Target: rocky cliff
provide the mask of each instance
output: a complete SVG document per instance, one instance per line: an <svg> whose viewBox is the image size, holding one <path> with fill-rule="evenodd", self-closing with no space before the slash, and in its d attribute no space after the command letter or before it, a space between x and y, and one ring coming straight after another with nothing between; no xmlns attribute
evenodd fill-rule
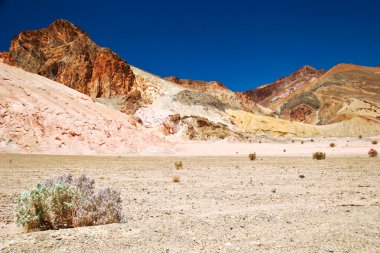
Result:
<svg viewBox="0 0 380 253"><path fill-rule="evenodd" d="M75 89L94 98L99 97L125 96L130 90L134 83L134 76L128 64L115 53L108 49L100 47L93 42L86 32L69 22L64 20L56 20L49 27L37 30L24 31L13 38L9 51L10 55L15 61L16 65L27 71L41 75Z"/></svg>
<svg viewBox="0 0 380 253"><path fill-rule="evenodd" d="M0 52L0 63L3 63L13 66L17 65L16 64L13 58L13 57L10 56L9 52Z"/></svg>

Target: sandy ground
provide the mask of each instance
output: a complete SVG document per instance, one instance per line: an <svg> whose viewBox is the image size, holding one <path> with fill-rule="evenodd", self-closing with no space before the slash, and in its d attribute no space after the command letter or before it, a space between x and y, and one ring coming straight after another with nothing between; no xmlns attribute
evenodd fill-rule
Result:
<svg viewBox="0 0 380 253"><path fill-rule="evenodd" d="M245 156L251 152L255 152L259 155L266 156L303 156L310 157L312 153L318 151L325 152L327 156L352 156L350 155L368 156L368 151L372 148L380 151L380 144L372 144L371 141L376 140L380 143L380 136L367 137L363 137L360 139L357 137L335 138L325 138L315 136L317 137L301 138L278 138L274 139L262 138L258 138L246 143L238 142L233 143L227 140L215 141L216 142L189 141L182 143L178 143L174 148L174 152L170 153L173 155L188 156L236 156L234 155ZM330 147L331 142L335 144L335 147Z"/></svg>
<svg viewBox="0 0 380 253"><path fill-rule="evenodd" d="M380 252L380 159L357 156L329 156L323 161L316 161L308 157L280 157L258 156L258 160L250 161L246 156L216 157L122 157L19 155L0 154L0 252L209 252ZM30 188L47 176L54 176L67 172L78 174L83 171L96 179L97 187L112 186L121 189L124 213L128 218L127 223L51 231L24 233L14 223L13 213L14 203L18 194ZM184 169L178 171L174 167L174 161L183 161ZM181 183L172 182L172 175L180 175Z"/></svg>

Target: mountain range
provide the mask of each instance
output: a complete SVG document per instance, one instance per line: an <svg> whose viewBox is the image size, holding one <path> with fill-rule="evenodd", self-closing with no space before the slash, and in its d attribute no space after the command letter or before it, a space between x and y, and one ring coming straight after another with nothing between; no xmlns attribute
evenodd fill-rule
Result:
<svg viewBox="0 0 380 253"><path fill-rule="evenodd" d="M134 150L149 146L150 142L163 147L169 142L185 140L210 140L225 139L233 141L248 141L260 136L276 137L283 136L351 136L380 134L380 68L359 66L351 64L339 64L328 71L315 69L310 66L304 66L288 76L280 78L274 82L243 92L233 92L220 82L181 79L174 76L162 78L131 65L110 49L96 45L85 31L65 20L57 20L47 27L37 30L23 31L12 39L9 51L0 54L1 121L0 149L37 150L37 143L46 142L46 147L63 148L77 144L86 150L102 151L101 145L112 151L124 145L120 150ZM133 140L142 144L124 144L128 136L133 136ZM76 123L72 125L68 123L71 118ZM40 130L31 133L37 125ZM23 126L22 132L15 131ZM95 123L97 130L91 130ZM63 132L65 137L63 142L61 137ZM76 132L73 137L69 132ZM125 125L119 129L118 124ZM54 131L59 131L58 137ZM77 140L82 135L82 141Z"/></svg>

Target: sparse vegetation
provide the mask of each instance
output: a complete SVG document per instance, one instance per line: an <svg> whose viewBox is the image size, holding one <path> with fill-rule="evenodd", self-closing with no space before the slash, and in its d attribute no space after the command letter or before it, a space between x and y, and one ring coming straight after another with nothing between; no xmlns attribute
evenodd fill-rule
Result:
<svg viewBox="0 0 380 253"><path fill-rule="evenodd" d="M283 152L286 152L286 149L284 149Z"/></svg>
<svg viewBox="0 0 380 253"><path fill-rule="evenodd" d="M248 156L251 161L254 160L256 160L256 153L250 153Z"/></svg>
<svg viewBox="0 0 380 253"><path fill-rule="evenodd" d="M42 182L38 183L36 187L30 191L22 193L18 198L15 211L16 223L24 228L28 231L33 231L76 227L97 225L122 222L122 210L120 192L111 188L102 189L95 193L94 180L89 178L83 174L77 178L73 178L71 174L65 174L54 179L49 178Z"/></svg>
<svg viewBox="0 0 380 253"><path fill-rule="evenodd" d="M359 135L358 138L361 139L362 139L362 135Z"/></svg>
<svg viewBox="0 0 380 253"><path fill-rule="evenodd" d="M314 142L314 139L310 139L311 142Z"/></svg>
<svg viewBox="0 0 380 253"><path fill-rule="evenodd" d="M182 161L177 162L176 160L175 164L175 168L178 169L176 170L183 169L183 165Z"/></svg>
<svg viewBox="0 0 380 253"><path fill-rule="evenodd" d="M370 149L368 152L369 157L377 157L378 155L378 154L377 150L374 149Z"/></svg>
<svg viewBox="0 0 380 253"><path fill-rule="evenodd" d="M378 141L377 140L373 140L370 142L374 145L378 144Z"/></svg>
<svg viewBox="0 0 380 253"><path fill-rule="evenodd" d="M312 158L318 160L324 160L326 158L326 154L323 152L315 152L314 154L313 152Z"/></svg>
<svg viewBox="0 0 380 253"><path fill-rule="evenodd" d="M304 144L304 141L301 141L301 144Z"/></svg>
<svg viewBox="0 0 380 253"><path fill-rule="evenodd" d="M180 180L181 180L179 175L175 175L172 177L172 181L175 182L180 182Z"/></svg>
<svg viewBox="0 0 380 253"><path fill-rule="evenodd" d="M334 147L337 145L334 143L330 143L329 146L333 148Z"/></svg>

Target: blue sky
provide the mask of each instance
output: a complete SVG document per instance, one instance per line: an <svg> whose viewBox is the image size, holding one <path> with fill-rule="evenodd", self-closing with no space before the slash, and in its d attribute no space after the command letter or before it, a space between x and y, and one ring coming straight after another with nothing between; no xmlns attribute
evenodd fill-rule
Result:
<svg viewBox="0 0 380 253"><path fill-rule="evenodd" d="M269 1L226 1L188 0L181 1L149 0L119 1L71 1L40 0L36 1L0 0L0 51L8 50L11 38L22 30L36 29L48 26L55 19L66 19L85 30L97 44L110 48L124 58L128 63L161 76L173 75L183 78L211 81L216 80L223 82L231 89L241 91L272 82L279 77L284 76L305 65L328 69L339 63L351 63L369 66L380 64L380 1L367 0L355 1L326 0L312 1L305 0Z"/></svg>

